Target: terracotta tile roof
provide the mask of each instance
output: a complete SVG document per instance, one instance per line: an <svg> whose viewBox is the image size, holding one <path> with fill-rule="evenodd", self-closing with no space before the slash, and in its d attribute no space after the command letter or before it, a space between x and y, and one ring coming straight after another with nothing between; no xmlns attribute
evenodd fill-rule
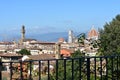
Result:
<svg viewBox="0 0 120 80"><path fill-rule="evenodd" d="M29 58L33 60L44 60L51 59L55 59L55 54L42 54L38 55L28 55Z"/></svg>
<svg viewBox="0 0 120 80"><path fill-rule="evenodd" d="M35 39L24 39L24 42L29 41L38 41Z"/></svg>
<svg viewBox="0 0 120 80"><path fill-rule="evenodd" d="M71 56L72 53L74 53L74 51L69 49L61 49L60 51L61 55L66 56Z"/></svg>
<svg viewBox="0 0 120 80"><path fill-rule="evenodd" d="M0 57L18 57L16 56L21 57L23 56L21 55L8 53L2 53L1 52Z"/></svg>
<svg viewBox="0 0 120 80"><path fill-rule="evenodd" d="M48 45L55 45L55 43L53 42L36 42L32 43L29 43L33 45L35 44L39 44Z"/></svg>

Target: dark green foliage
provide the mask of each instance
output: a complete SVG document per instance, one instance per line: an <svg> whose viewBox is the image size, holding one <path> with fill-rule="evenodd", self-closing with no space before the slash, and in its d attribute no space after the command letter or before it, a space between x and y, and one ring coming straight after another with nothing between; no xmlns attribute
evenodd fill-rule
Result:
<svg viewBox="0 0 120 80"><path fill-rule="evenodd" d="M92 48L98 48L99 46L99 40L91 40L91 41L90 45L94 47Z"/></svg>
<svg viewBox="0 0 120 80"><path fill-rule="evenodd" d="M21 49L18 53L17 51L18 54L25 55L31 55L30 51L29 51L26 49Z"/></svg>
<svg viewBox="0 0 120 80"><path fill-rule="evenodd" d="M78 50L74 52L71 56L71 58L79 58L83 56L85 56L85 54L81 52L79 51L81 50Z"/></svg>
<svg viewBox="0 0 120 80"><path fill-rule="evenodd" d="M120 15L117 15L115 19L114 19L110 22L105 24L104 29L101 29L100 32L100 41L101 43L100 48L100 52L102 52L102 55L107 55L120 54Z"/></svg>
<svg viewBox="0 0 120 80"><path fill-rule="evenodd" d="M84 45L85 35L85 33L82 33L76 37L78 37L78 42L83 45Z"/></svg>
<svg viewBox="0 0 120 80"><path fill-rule="evenodd" d="M84 63L84 59L85 58L81 57L85 55L82 53L78 50L79 51L74 51L76 52L72 54L71 59L63 59L58 61L58 80L65 80L65 78L66 76L66 80L74 80L72 79L76 80L79 79L86 76L85 75L83 72L85 68L83 65ZM49 80L56 80L56 72L53 74L51 74L51 79ZM56 69L56 64L55 67ZM66 72L65 70L66 67ZM75 59L72 59L73 58Z"/></svg>
<svg viewBox="0 0 120 80"><path fill-rule="evenodd" d="M119 65L120 61L120 57L118 56L112 56L108 58L107 57L107 61L108 61L106 65L108 66L106 67L108 72L108 74L106 75L108 75L107 79L109 80L109 79L113 80L117 80L117 78L120 79L120 74L119 76L120 70L120 63Z"/></svg>
<svg viewBox="0 0 120 80"><path fill-rule="evenodd" d="M99 51L101 54L102 55L106 55L104 56L108 55L107 56L111 55L109 56L114 55L114 56L116 55L120 55L120 15L118 15L110 22L105 24L104 29L101 29L100 32L100 43L99 48L100 46ZM120 77L117 73L120 73L120 65L118 64L120 61L120 59L113 57L115 58L110 57L112 58L109 58L107 63L108 77L106 78L111 79L112 79L113 76L113 80L116 80L116 76L118 76L119 79Z"/></svg>

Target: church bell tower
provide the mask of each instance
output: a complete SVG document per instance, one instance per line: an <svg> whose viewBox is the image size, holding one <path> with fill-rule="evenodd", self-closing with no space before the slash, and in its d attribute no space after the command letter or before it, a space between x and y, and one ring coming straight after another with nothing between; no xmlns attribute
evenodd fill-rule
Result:
<svg viewBox="0 0 120 80"><path fill-rule="evenodd" d="M21 32L21 40L24 41L25 39L25 26L23 24Z"/></svg>

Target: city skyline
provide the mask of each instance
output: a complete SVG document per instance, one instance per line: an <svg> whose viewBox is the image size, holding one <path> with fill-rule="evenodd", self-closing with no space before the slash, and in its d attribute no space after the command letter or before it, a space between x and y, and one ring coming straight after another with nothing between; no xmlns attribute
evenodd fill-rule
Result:
<svg viewBox="0 0 120 80"><path fill-rule="evenodd" d="M120 1L106 1L100 0L102 1L90 0L91 1L83 0L85 1L79 0L43 0L45 1L39 0L30 1L28 0L22 0L18 1L14 0L11 1L5 0L0 2L0 16L1 16L0 20L1 24L0 25L0 36L9 36L10 33L12 35L16 34L20 35L20 30L22 25L24 25L26 27L27 33L25 34L42 34L56 32L68 32L69 29L73 30L75 32L85 32L91 29L92 25L94 25L96 29L97 28L102 28L105 24L106 22L110 22L119 12L120 11L119 6Z"/></svg>

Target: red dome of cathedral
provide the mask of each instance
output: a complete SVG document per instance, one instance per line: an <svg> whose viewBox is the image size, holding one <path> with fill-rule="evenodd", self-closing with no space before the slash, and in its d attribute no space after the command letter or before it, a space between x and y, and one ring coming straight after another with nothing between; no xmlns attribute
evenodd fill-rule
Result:
<svg viewBox="0 0 120 80"><path fill-rule="evenodd" d="M89 40L91 38L98 37L98 32L93 28L89 31L88 36Z"/></svg>
<svg viewBox="0 0 120 80"><path fill-rule="evenodd" d="M64 38L59 38L58 42L64 42Z"/></svg>

